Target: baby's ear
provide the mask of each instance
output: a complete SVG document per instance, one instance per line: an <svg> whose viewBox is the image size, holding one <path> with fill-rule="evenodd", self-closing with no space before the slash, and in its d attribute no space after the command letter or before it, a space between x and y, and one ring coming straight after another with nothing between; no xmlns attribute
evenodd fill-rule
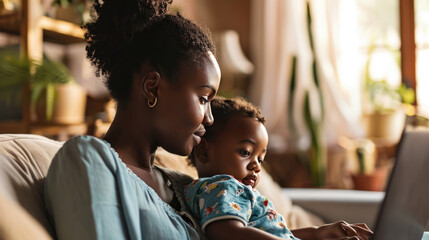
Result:
<svg viewBox="0 0 429 240"><path fill-rule="evenodd" d="M208 162L209 158L208 157L208 146L209 144L205 138L203 138L199 144L195 147L195 152L194 152L197 159L197 161L206 162Z"/></svg>

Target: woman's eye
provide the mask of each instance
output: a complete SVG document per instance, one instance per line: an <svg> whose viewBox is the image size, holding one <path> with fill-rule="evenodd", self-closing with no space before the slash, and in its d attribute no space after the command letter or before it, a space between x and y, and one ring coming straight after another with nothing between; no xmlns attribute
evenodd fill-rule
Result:
<svg viewBox="0 0 429 240"><path fill-rule="evenodd" d="M246 150L241 150L239 151L242 156L246 157L250 156L250 152Z"/></svg>
<svg viewBox="0 0 429 240"><path fill-rule="evenodd" d="M205 104L209 103L209 101L207 97L200 97L200 102L201 104Z"/></svg>

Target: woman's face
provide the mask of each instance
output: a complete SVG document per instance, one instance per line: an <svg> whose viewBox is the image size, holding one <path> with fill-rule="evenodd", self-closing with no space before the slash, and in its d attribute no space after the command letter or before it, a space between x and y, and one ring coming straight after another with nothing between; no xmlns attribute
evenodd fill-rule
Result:
<svg viewBox="0 0 429 240"><path fill-rule="evenodd" d="M194 64L182 63L179 72L174 81L168 81L164 78L161 82L158 94L158 104L154 107L155 115L154 126L156 130L155 142L160 146L170 152L181 155L189 155L193 147L201 141L201 137L205 132L204 125L211 125L213 121L210 105L210 101L214 98L218 90L220 82L220 71L219 66L213 54L209 52L208 56L198 67Z"/></svg>
<svg viewBox="0 0 429 240"><path fill-rule="evenodd" d="M268 134L264 125L256 119L246 116L234 115L229 118L226 123L215 135L213 139L207 140L207 163L204 167L204 173L201 172L197 163L197 168L201 178L220 174L228 174L233 176L247 185L254 187L257 185L262 163L265 157L268 141ZM205 175L201 177L201 173Z"/></svg>

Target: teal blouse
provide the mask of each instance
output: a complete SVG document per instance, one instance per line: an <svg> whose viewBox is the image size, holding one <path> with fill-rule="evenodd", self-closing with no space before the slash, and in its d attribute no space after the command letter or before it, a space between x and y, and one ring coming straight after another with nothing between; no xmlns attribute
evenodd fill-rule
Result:
<svg viewBox="0 0 429 240"><path fill-rule="evenodd" d="M156 192L130 170L120 159L118 155L107 142L90 136L80 136L67 141L55 156L49 169L45 184L45 202L47 209L55 228L58 239L116 239L200 239L197 231L182 218L176 210L160 199Z"/></svg>

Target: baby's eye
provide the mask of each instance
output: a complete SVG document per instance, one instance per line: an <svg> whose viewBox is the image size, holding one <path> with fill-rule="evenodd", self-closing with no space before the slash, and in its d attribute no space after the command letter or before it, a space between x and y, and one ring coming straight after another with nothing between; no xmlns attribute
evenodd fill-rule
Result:
<svg viewBox="0 0 429 240"><path fill-rule="evenodd" d="M200 97L200 102L201 104L205 104L209 103L209 101L207 97L205 95L204 97Z"/></svg>
<svg viewBox="0 0 429 240"><path fill-rule="evenodd" d="M261 165L264 161L264 159L262 158L258 158L258 161Z"/></svg>
<svg viewBox="0 0 429 240"><path fill-rule="evenodd" d="M242 156L246 157L250 156L250 152L246 150L240 150L239 152Z"/></svg>

